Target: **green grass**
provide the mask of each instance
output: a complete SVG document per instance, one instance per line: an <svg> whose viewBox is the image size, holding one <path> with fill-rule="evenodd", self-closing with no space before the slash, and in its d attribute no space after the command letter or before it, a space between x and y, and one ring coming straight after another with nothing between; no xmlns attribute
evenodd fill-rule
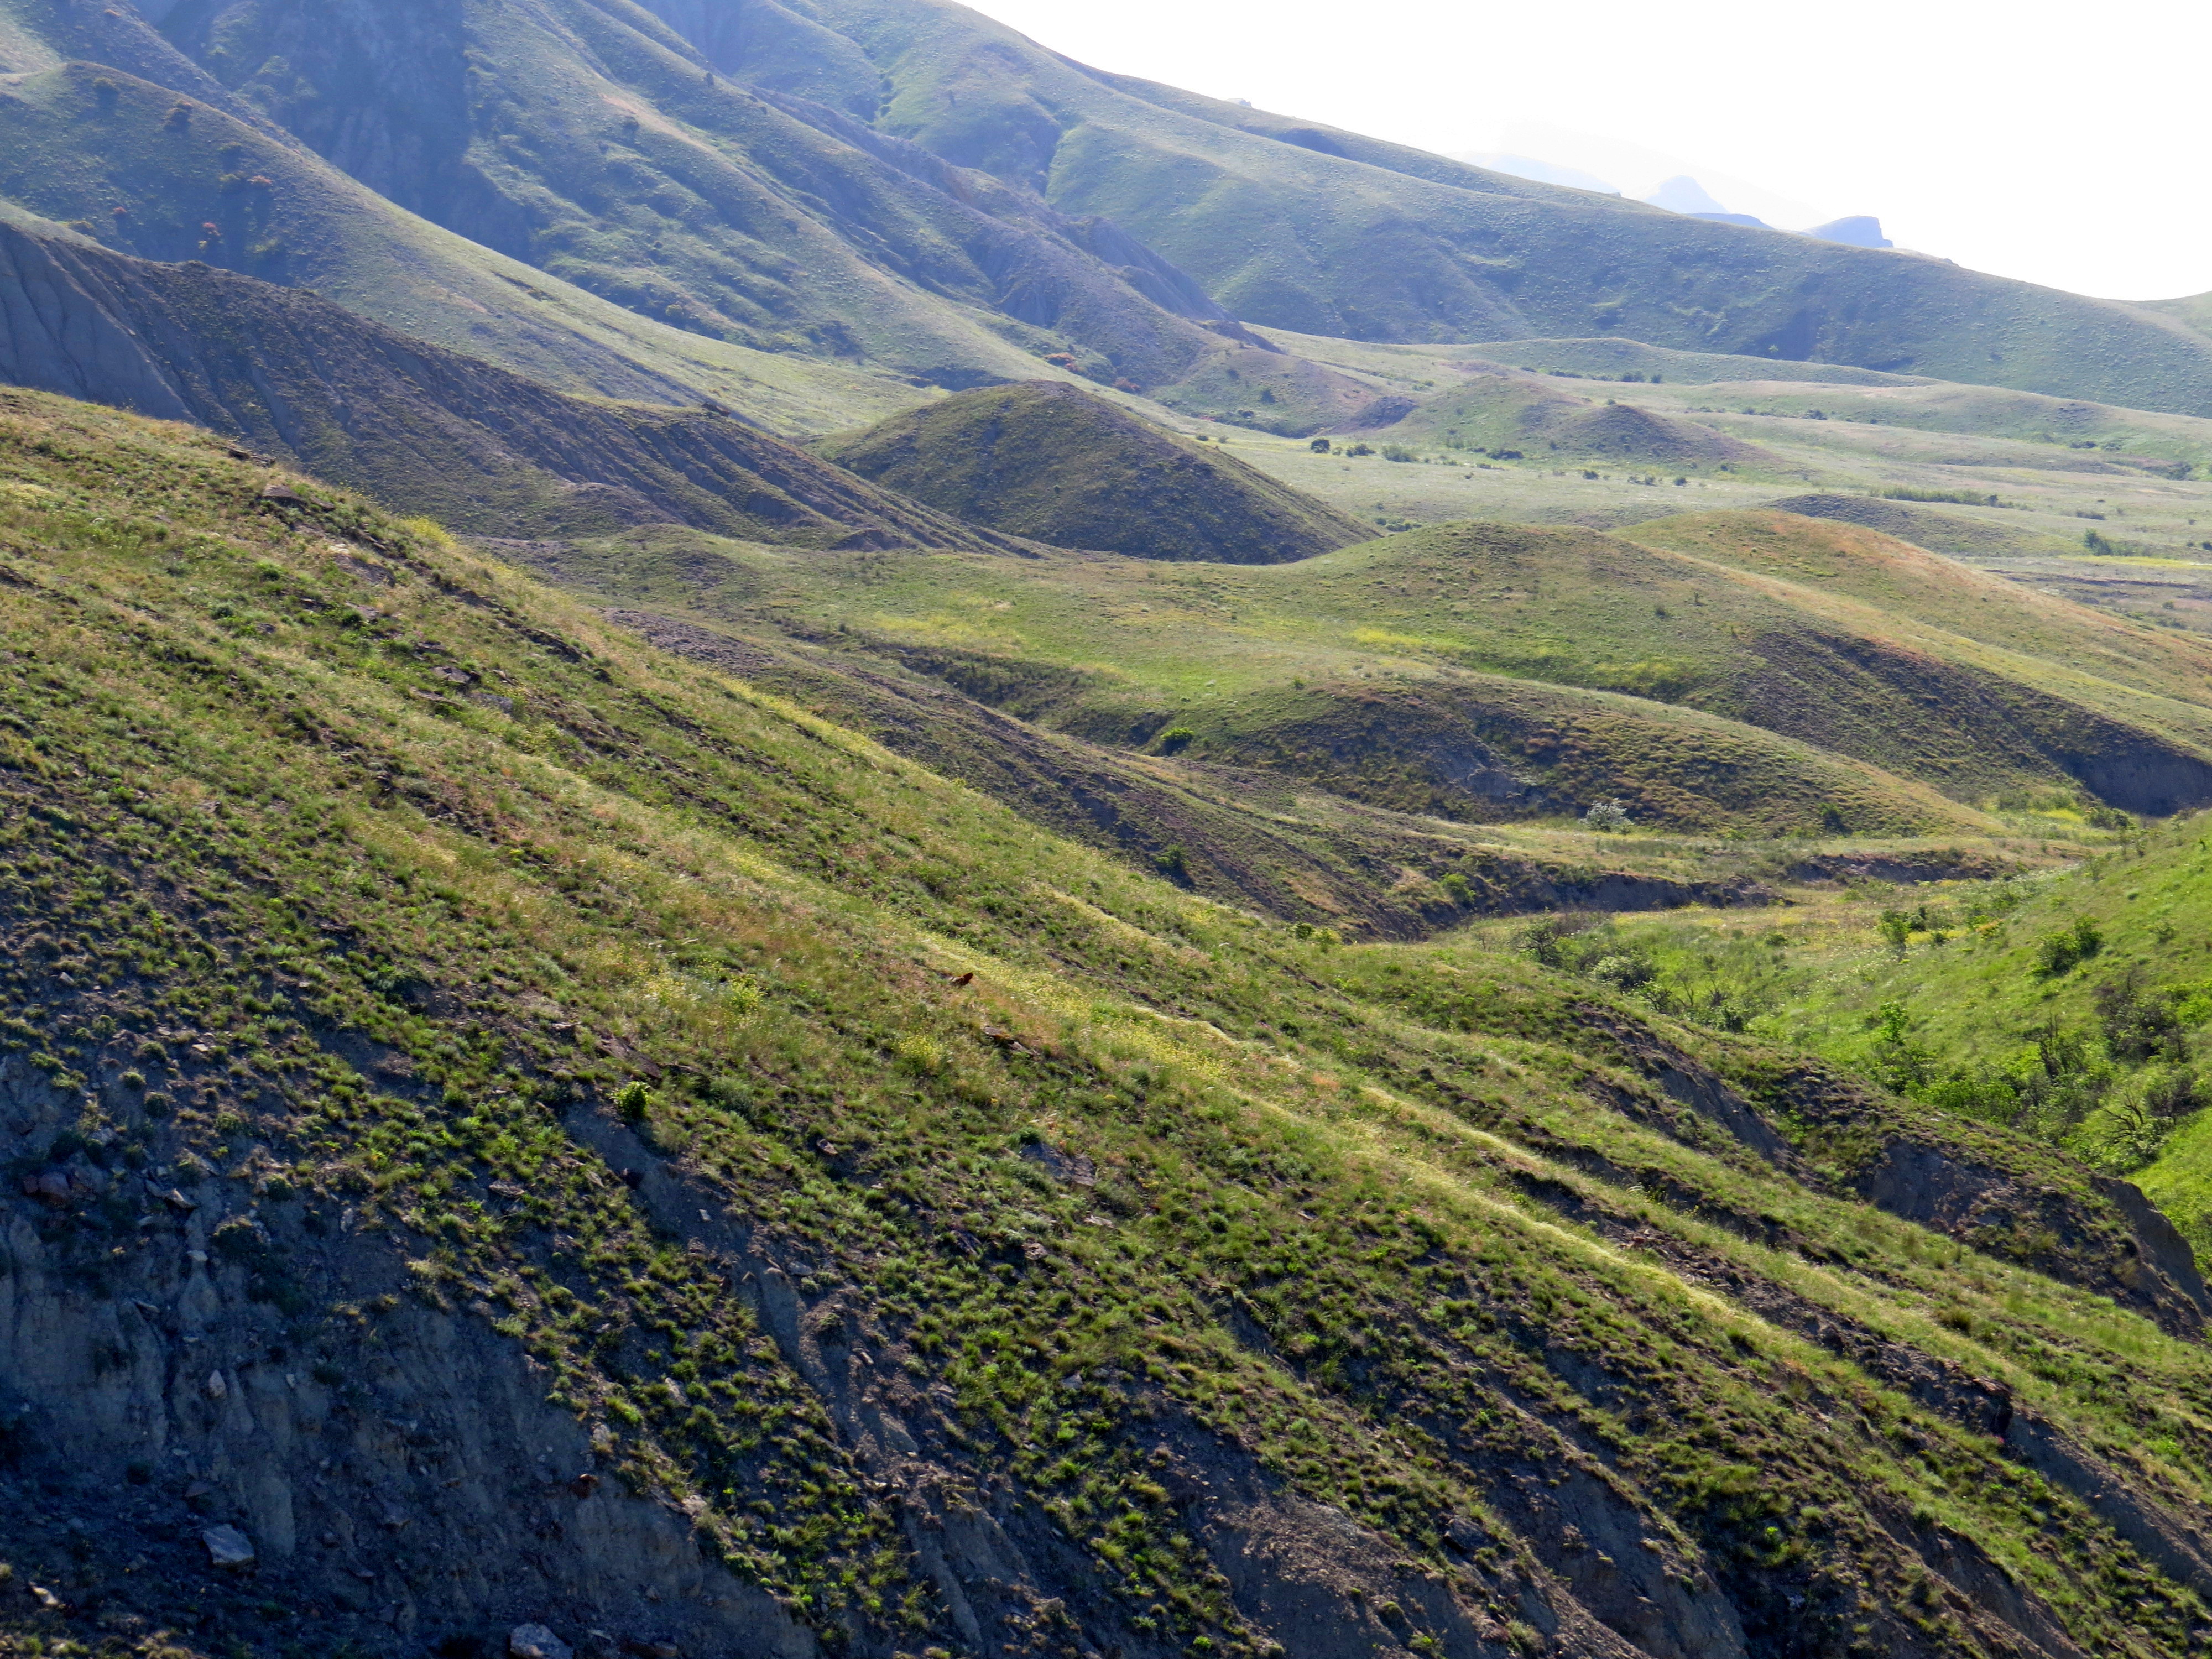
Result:
<svg viewBox="0 0 2212 1659"><path fill-rule="evenodd" d="M1812 1047L1935 1108L2006 1125L2139 1182L2202 1250L2212 1247L2212 1162L2208 1162L2208 1103L2197 1081L2203 1026L2212 1015L2212 863L2201 815L2127 835L2074 868L2031 880L1954 882L1909 892L1867 878L1856 896L1817 899L1805 909L1662 923L1629 920L1548 941L1527 934L1522 947L1701 1023Z"/></svg>
<svg viewBox="0 0 2212 1659"><path fill-rule="evenodd" d="M1960 1364L2124 1472L2130 1489L2203 1524L2203 1352L2118 1304L2121 1232L2078 1173L2033 1143L1818 1084L1789 1052L1650 1017L1588 981L1471 943L1351 948L1194 897L1072 844L745 683L663 656L560 595L341 495L305 515L261 502L263 478L198 434L11 393L0 424L0 626L11 720L0 741L3 1037L96 1103L71 1133L125 1162L198 1154L228 1170L250 1134L277 1249L257 1271L288 1273L289 1205L355 1206L366 1243L409 1261L410 1295L510 1332L557 1401L606 1432L629 1481L686 1507L704 1544L813 1626L919 1647L950 1640L950 1615L821 1401L673 1235L658 1234L583 1133L592 1114L625 1110L701 1199L745 1216L813 1307L839 1295L888 1364L951 1395L915 1419L952 1478L1006 1477L1084 1638L1256 1653L1278 1637L1190 1543L1214 1499L1170 1500L1151 1448L1199 1436L1227 1477L1337 1505L1467 1612L1499 1626L1565 1605L1554 1570L1602 1596L1525 1494L1553 1480L1628 1528L1621 1572L1678 1612L1719 1595L1750 1628L1946 1653L1987 1653L1937 1540L1994 1562L2078 1645L2145 1654L2177 1648L2200 1607L2077 1497L2014 1461L1977 1419L1913 1399L1881 1352ZM2000 1172L2051 1230L1956 1239L1904 1224L1847 1196L1869 1149L1900 1143ZM1665 1093L1667 1065L1736 1079L1809 1160L1800 1181ZM422 1086L400 1094L350 1069L314 1039L336 1028L407 1055ZM343 1359L365 1308L339 1292L295 1316L302 1356ZM1021 1150L1038 1140L1094 1161L1095 1189L1058 1184ZM223 1034L207 1060L124 1041L160 1024ZM11 1608L12 1641L59 1639L66 1625ZM1838 1327L1897 1346L1836 1352L1814 1339ZM85 1566L19 1561L71 1595ZM106 1249L97 1218L58 1251Z"/></svg>

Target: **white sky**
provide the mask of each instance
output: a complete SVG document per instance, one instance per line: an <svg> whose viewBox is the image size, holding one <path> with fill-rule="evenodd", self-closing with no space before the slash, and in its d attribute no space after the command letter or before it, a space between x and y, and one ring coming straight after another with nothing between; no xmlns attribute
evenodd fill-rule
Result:
<svg viewBox="0 0 2212 1659"><path fill-rule="evenodd" d="M1092 64L1439 151L1528 150L1533 130L1563 137L1544 157L1607 177L1607 169L1559 150L1576 138L1601 153L1607 141L1676 157L1730 209L1750 212L1715 180L1729 177L1832 216L1876 214L1893 240L1979 270L2107 297L2153 300L2212 290L2212 213L2203 202L2212 157L2212 7L2199 0L2122 0L2118 5L1996 0L1588 0L1539 6L1422 0L1365 6L1291 0L982 0L978 8L1055 50ZM1656 181L1616 179L1635 194Z"/></svg>

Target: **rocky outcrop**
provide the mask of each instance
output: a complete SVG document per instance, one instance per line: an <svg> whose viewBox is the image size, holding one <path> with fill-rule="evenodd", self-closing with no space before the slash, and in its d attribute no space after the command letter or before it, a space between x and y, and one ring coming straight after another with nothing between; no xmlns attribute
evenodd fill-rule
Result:
<svg viewBox="0 0 2212 1659"><path fill-rule="evenodd" d="M226 1572L282 1585L288 1599L318 1608L325 1638L412 1651L459 1632L546 1620L572 1640L674 1641L683 1651L808 1659L815 1638L764 1594L705 1557L683 1514L624 1486L607 1446L545 1401L546 1375L482 1318L432 1310L411 1293L398 1237L355 1230L349 1211L270 1187L265 1152L251 1148L229 1172L191 1158L103 1168L104 1147L67 1148L78 1104L11 1054L0 1062L0 1147L66 1174L71 1195L0 1204L0 1395L11 1479L43 1483L37 1524L12 1527L11 1552L76 1549L118 1575L136 1558L134 1601L159 1617L163 1596L209 1602L212 1639ZM99 1244L87 1212L138 1218L125 1248ZM334 1300L353 1312L302 1341L307 1305Z"/></svg>

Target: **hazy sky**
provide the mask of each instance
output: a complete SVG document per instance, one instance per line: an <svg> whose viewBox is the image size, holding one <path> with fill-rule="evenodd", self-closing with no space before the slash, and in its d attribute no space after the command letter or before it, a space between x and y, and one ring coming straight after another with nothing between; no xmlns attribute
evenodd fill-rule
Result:
<svg viewBox="0 0 2212 1659"><path fill-rule="evenodd" d="M2103 296L2150 300L2212 290L2212 211L2206 205L2212 6L2196 0L2101 5L1913 0L1788 4L1769 0L1586 0L1572 6L1405 0L1377 6L1282 0L985 0L978 8L1065 55L1091 64L1447 153L1522 149L1532 130L1643 147L1832 216L1875 213L1893 241L1985 270ZM1551 157L1606 176L1587 160Z"/></svg>

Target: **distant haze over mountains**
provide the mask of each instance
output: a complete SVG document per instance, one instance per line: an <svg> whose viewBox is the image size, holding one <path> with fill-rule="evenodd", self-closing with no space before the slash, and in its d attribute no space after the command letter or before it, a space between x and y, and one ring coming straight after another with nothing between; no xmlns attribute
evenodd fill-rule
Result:
<svg viewBox="0 0 2212 1659"><path fill-rule="evenodd" d="M1571 45L1543 9L1474 9L1413 0L1347 31L1334 11L1310 1L1200 9L1155 0L1081 7L1063 0L988 0L989 15L1084 64L1223 95L1438 153L1504 150L1595 175L1639 198L1671 173L1688 173L1733 210L1794 228L1875 211L1894 240L1979 270L2082 294L2149 301L2212 289L2212 221L2170 208L2169 160L2198 154L2197 75L2212 21L2205 8L2160 8L2157 31L1992 29L1975 8L1912 6L1877 0L1840 30L1819 9L1781 13L1735 0L1657 9L1607 0L1576 11ZM1696 161L1631 176L1626 170L1523 135L1539 125L1602 132ZM2029 114L2078 109L2087 88L2127 88L2099 112L2094 141L2072 122ZM1736 191L1735 178L1759 179L1799 199L1798 211L1780 213ZM1927 65L1974 64L1931 97Z"/></svg>
<svg viewBox="0 0 2212 1659"><path fill-rule="evenodd" d="M1530 180L1635 198L1670 211L1721 222L1799 231L1821 239L1871 249L1893 247L1875 216L1857 213L1839 216L1673 156L1622 142L1531 123L1510 129L1499 149L1458 153L1454 159Z"/></svg>

